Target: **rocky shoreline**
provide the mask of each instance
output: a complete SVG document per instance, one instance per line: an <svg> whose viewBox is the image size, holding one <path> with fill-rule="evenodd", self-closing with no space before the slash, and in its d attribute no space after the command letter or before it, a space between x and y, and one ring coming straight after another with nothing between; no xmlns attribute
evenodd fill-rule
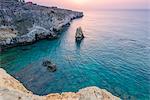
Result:
<svg viewBox="0 0 150 100"><path fill-rule="evenodd" d="M54 39L58 37L58 32L63 29L63 27L70 25L70 22L74 19L83 17L83 13L70 10L62 9L55 7L46 7L35 4L31 2L24 2L24 0L1 0L0 3L0 51L2 51L8 48L20 45L24 45L31 44L39 40L44 39ZM110 93L103 89L100 89L96 87L88 87L80 90L76 93L70 92L59 94L58 93L45 95L46 96L39 96L34 94L30 91L25 88L20 82L11 76L4 70L0 67L0 100L120 100L118 97L114 96Z"/></svg>
<svg viewBox="0 0 150 100"><path fill-rule="evenodd" d="M97 87L89 87L82 89L80 89L77 93L71 92L67 92L60 94L57 93L45 95L46 96L40 96L36 95L29 91L17 80L8 74L7 75L6 71L1 68L0 69L0 100L119 100L121 99L117 97L112 95L112 94L103 89L101 89Z"/></svg>
<svg viewBox="0 0 150 100"><path fill-rule="evenodd" d="M1 0L0 5L0 41L1 51L10 47L14 47L14 46L31 44L39 40L44 39L54 39L58 37L58 31L62 30L64 26L69 26L71 21L74 19L83 17L83 12L79 12L65 9L61 9L56 7L47 7L38 5L31 2L26 2L26 3L22 1L23 2L16 0Z"/></svg>

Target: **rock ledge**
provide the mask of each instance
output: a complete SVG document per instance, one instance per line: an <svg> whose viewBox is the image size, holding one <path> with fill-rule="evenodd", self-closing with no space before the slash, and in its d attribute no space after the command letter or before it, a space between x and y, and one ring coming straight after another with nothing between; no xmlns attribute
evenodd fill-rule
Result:
<svg viewBox="0 0 150 100"><path fill-rule="evenodd" d="M89 87L79 90L80 91L76 93L70 92L68 92L60 94L57 93L53 94L49 94L44 96L40 96L36 95L29 91L17 80L8 74L7 75L6 71L0 68L0 100L121 100L118 97L114 96L110 93L103 89L101 89L97 87Z"/></svg>

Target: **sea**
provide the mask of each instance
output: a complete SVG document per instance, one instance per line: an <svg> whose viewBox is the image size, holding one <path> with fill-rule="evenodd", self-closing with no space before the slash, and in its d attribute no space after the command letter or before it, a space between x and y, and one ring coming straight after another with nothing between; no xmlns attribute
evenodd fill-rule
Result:
<svg viewBox="0 0 150 100"><path fill-rule="evenodd" d="M114 95L119 97L125 100L150 100L150 11L146 10L104 10L100 11L85 11L83 18L73 20L70 26L65 28L60 33L60 38L53 40L42 40L31 45L17 47L11 48L5 51L0 54L1 63L1 67L5 69L6 71L17 79L22 82L25 87L34 93L40 95L45 95L50 93L73 92L77 92L79 89L91 86L96 86L102 89L105 89L110 92ZM43 61L50 60L57 65L57 72L50 72L47 68L42 66ZM75 42L75 35L76 29L81 26L85 37L81 42Z"/></svg>

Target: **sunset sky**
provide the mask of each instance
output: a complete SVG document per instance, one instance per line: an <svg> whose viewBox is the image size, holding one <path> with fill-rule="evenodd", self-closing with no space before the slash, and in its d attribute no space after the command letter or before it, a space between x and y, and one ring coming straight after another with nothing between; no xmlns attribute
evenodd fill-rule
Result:
<svg viewBox="0 0 150 100"><path fill-rule="evenodd" d="M48 6L54 6L72 9L85 10L93 10L108 9L150 9L150 0L24 0L26 1L28 1L26 2L31 1L38 4Z"/></svg>

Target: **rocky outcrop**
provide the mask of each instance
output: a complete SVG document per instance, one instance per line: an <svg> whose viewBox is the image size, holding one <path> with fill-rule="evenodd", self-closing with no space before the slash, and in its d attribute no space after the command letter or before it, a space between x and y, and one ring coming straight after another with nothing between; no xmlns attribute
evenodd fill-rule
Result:
<svg viewBox="0 0 150 100"><path fill-rule="evenodd" d="M6 71L0 68L0 88L6 88L10 90L21 91L24 93L32 93L28 91L19 81L12 77L10 75L6 73Z"/></svg>
<svg viewBox="0 0 150 100"><path fill-rule="evenodd" d="M34 94L26 89L19 81L15 79L4 71L4 70L0 68L0 100L121 100L118 97L114 96L110 93L103 89L100 89L96 87L90 87L79 90L80 91L76 93L70 92L68 92L60 94L56 93L54 94L50 94L43 96L39 96Z"/></svg>
<svg viewBox="0 0 150 100"><path fill-rule="evenodd" d="M0 3L0 44L1 48L5 48L14 46L18 45L22 45L35 42L36 41L42 39L49 38L47 39L52 39L57 37L57 32L63 28L65 26L71 25L70 24L71 20L76 19L74 18L79 18L83 16L83 13L70 10L62 9L55 7L46 7L35 4L31 2L27 2L26 4L23 0L1 0Z"/></svg>
<svg viewBox="0 0 150 100"><path fill-rule="evenodd" d="M77 28L75 37L77 41L81 41L84 37L84 35L81 27Z"/></svg>

